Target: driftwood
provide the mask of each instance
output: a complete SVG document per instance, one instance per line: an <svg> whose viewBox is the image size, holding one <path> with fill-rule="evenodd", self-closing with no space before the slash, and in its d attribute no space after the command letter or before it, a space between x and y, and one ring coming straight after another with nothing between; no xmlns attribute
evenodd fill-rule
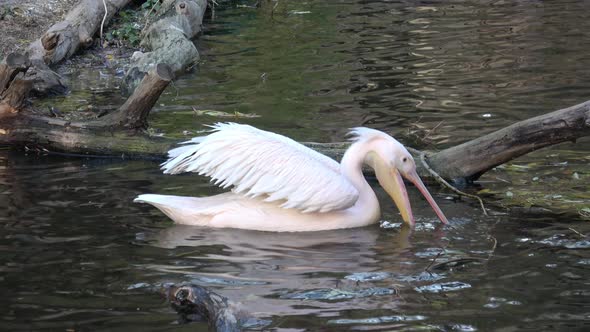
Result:
<svg viewBox="0 0 590 332"><path fill-rule="evenodd" d="M114 154L121 156L133 156L139 153L152 151L158 145L164 151L171 146L171 142L147 136L142 130L147 126L146 119L147 115L161 93L171 81L172 72L167 65L159 65L146 75L132 96L116 112L95 120L83 122L70 121L27 113L20 113L0 114L0 144L7 144L20 146L41 151L52 151L79 154L93 154L97 155Z"/></svg>
<svg viewBox="0 0 590 332"><path fill-rule="evenodd" d="M528 153L548 146L566 142L573 142L582 137L590 136L590 100L580 104L521 121L486 135L450 148L434 153L425 152L427 164L444 179L455 182L471 182L478 179L481 175L495 167ZM339 160L349 143L341 143L323 144L309 143L308 145L319 150ZM411 152L416 160L421 176L430 177L429 172L421 166L420 158L422 151L410 148Z"/></svg>
<svg viewBox="0 0 590 332"><path fill-rule="evenodd" d="M152 107L157 101L164 90L172 80L173 76L172 70L168 65L162 64L158 64L148 74L144 76L140 84L135 90L132 96L128 98L124 104L120 107L119 111L106 116L103 121L114 126L131 129L140 128L147 129L147 117Z"/></svg>
<svg viewBox="0 0 590 332"><path fill-rule="evenodd" d="M192 284L168 287L166 296L172 307L179 315L181 323L186 323L194 321L207 321L210 331L227 332L241 331L244 324L250 319L247 313L239 309L237 305L232 303L226 298L206 288Z"/></svg>
<svg viewBox="0 0 590 332"><path fill-rule="evenodd" d="M472 181L478 178L484 173L494 167L502 164L520 156L547 146L569 141L574 142L579 138L590 135L590 101L577 105L522 121L484 136L444 150L429 156L428 161L438 174L447 179Z"/></svg>

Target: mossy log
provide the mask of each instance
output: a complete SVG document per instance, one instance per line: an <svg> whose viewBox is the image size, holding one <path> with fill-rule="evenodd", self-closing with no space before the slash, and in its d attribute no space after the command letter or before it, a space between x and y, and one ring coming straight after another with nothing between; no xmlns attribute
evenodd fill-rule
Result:
<svg viewBox="0 0 590 332"><path fill-rule="evenodd" d="M57 118L36 115L29 112L14 112L0 113L0 144L18 146L39 151L49 151L85 155L113 155L125 157L147 157L155 155L161 156L174 145L174 141L161 138L151 137L144 132L147 127L146 118L157 99L171 81L172 74L170 68L166 65L159 65L146 75L132 96L116 111L97 120L87 121L69 121Z"/></svg>

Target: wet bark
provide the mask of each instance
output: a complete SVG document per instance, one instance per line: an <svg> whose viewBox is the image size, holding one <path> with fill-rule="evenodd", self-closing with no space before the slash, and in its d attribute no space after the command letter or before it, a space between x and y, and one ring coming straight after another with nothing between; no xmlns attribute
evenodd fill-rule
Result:
<svg viewBox="0 0 590 332"><path fill-rule="evenodd" d="M190 285L176 286L170 287L167 291L167 297L171 304L174 310L178 312L181 322L185 323L193 321L205 321L209 324L209 331L230 332L242 331L243 322L247 319L247 314L229 301L228 299L206 288L196 285Z"/></svg>
<svg viewBox="0 0 590 332"><path fill-rule="evenodd" d="M167 64L159 64L154 67L152 71L145 75L139 85L134 92L119 109L119 111L109 115L104 118L103 122L109 123L113 126L132 129L137 128L148 129L147 118L150 111L157 101L164 90L172 80L173 76L172 70Z"/></svg>
<svg viewBox="0 0 590 332"><path fill-rule="evenodd" d="M27 57L19 54L10 54L0 66L0 97L10 86L10 85L15 79L18 74L26 72L30 66L30 62Z"/></svg>

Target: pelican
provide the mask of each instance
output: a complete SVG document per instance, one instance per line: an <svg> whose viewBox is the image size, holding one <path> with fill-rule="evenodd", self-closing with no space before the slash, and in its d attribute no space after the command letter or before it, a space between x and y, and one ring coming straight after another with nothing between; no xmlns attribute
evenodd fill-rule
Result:
<svg viewBox="0 0 590 332"><path fill-rule="evenodd" d="M175 174L193 172L211 177L211 181L223 188L233 187L230 192L208 197L187 197L151 194L139 195L134 202L148 203L156 207L178 224L194 225L221 228L235 228L264 231L290 232L327 230L365 226L377 222L381 215L378 199L361 172L364 163L374 169L379 183L392 198L400 211L403 221L413 226L415 222L402 176L411 182L420 190L443 223L447 223L447 219L426 188L417 173L414 160L405 147L392 137L378 130L361 127L350 130L352 144L345 153L340 163L287 137L246 125L233 123L218 123L212 126L212 133L203 137L196 137L179 147L169 151L169 159L161 165L165 174Z"/></svg>

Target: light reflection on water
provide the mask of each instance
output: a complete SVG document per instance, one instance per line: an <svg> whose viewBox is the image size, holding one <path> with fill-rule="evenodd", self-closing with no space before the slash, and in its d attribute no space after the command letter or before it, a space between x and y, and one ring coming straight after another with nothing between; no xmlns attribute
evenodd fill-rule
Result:
<svg viewBox="0 0 590 332"><path fill-rule="evenodd" d="M198 327L174 325L175 315L154 289L168 282L193 282L207 286L239 303L257 317L272 319L271 327L315 330L374 329L476 330L505 329L583 329L588 320L588 241L580 235L590 233L588 223L512 214L484 218L478 208L469 202L444 200L445 194L435 194L452 225L441 228L426 203L410 188L419 226L413 233L395 227L386 231L376 226L358 229L307 234L281 234L228 230L213 230L173 225L155 209L130 203L137 194L149 192L185 195L209 195L219 192L200 177L163 176L154 162L67 159L30 156L0 150L0 246L1 328L7 330L63 330L69 328L95 330L193 330ZM423 144L443 148L521 119L586 100L590 73L588 14L585 1L542 2L458 1L417 4L413 1L385 2L327 2L283 2L271 20L267 9L221 8L202 39L203 63L195 75L184 76L169 89L153 114L154 125L173 137L220 119L193 115L191 108L260 114L260 119L236 119L303 140L341 141L346 128L362 125L385 129L411 145L436 126ZM396 211L379 189L385 221L398 222Z"/></svg>

